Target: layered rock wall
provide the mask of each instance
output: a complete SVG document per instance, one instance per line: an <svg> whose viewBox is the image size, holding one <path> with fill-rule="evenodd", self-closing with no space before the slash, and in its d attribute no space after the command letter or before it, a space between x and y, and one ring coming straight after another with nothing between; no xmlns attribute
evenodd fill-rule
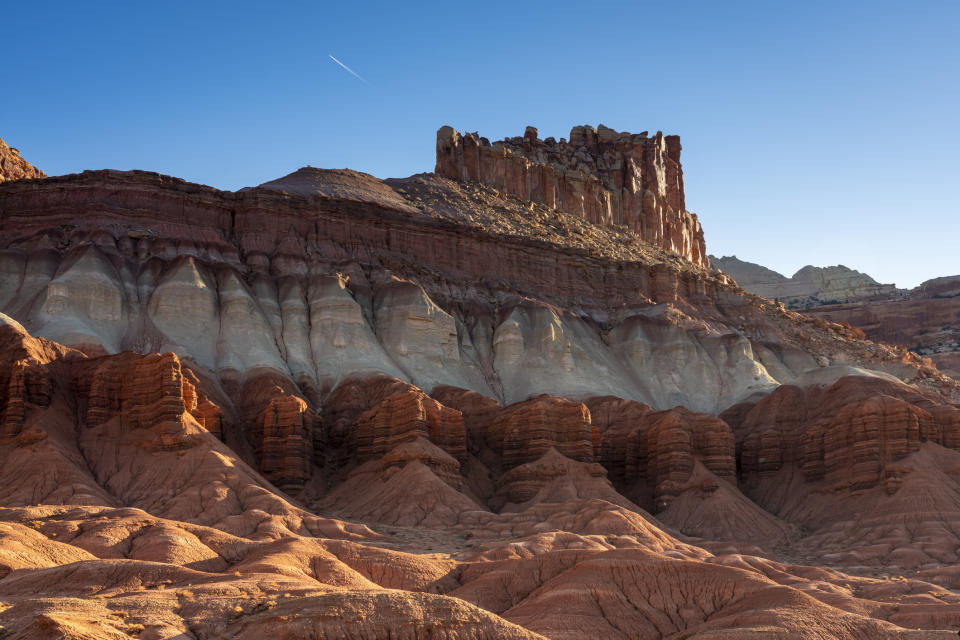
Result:
<svg viewBox="0 0 960 640"><path fill-rule="evenodd" d="M585 405L564 398L542 395L532 399L505 407L490 424L487 436L494 449L501 454L504 468L508 469L537 460L551 448L574 460L585 462L594 462L594 431L589 410Z"/></svg>
<svg viewBox="0 0 960 640"><path fill-rule="evenodd" d="M466 456L466 441L463 417L459 411L445 406L415 388L390 396L357 418L352 434L353 450L357 460L361 462L381 457L402 443L423 437L441 448L456 459L463 461Z"/></svg>
<svg viewBox="0 0 960 640"><path fill-rule="evenodd" d="M256 447L260 471L281 489L294 492L302 488L310 474L310 465L314 455L314 431L320 429L319 420L303 399L292 395L273 397L260 416L252 434Z"/></svg>
<svg viewBox="0 0 960 640"><path fill-rule="evenodd" d="M438 130L436 173L457 180L472 180L493 186L518 198L543 204L581 217L593 223L608 226L623 225L640 236L644 242L677 254L701 266L709 266L701 226L696 215L686 211L680 155L681 147L678 136L619 133L600 124L596 130L588 126L573 127L569 140L539 139L535 128L529 126L523 136L492 143L474 133L462 134L447 126Z"/></svg>
<svg viewBox="0 0 960 640"><path fill-rule="evenodd" d="M681 407L657 412L646 404L609 397L598 397L587 400L594 422L601 433L601 461L610 472L612 479L636 500L658 511L664 510L682 493L688 489L695 467L698 462L716 477L736 485L736 460L734 437L730 428L723 420L710 415L691 412Z"/></svg>

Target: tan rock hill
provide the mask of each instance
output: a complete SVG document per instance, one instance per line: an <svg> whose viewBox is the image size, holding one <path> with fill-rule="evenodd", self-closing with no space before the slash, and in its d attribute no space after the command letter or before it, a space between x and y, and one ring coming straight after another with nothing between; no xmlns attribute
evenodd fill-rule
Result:
<svg viewBox="0 0 960 640"><path fill-rule="evenodd" d="M22 158L18 149L10 147L0 138L0 183L7 181L40 178L46 177L45 173L32 165Z"/></svg>
<svg viewBox="0 0 960 640"><path fill-rule="evenodd" d="M261 187L229 193L146 172L98 172L0 184L0 360L0 625L15 638L115 638L485 638L574 639L786 637L860 639L953 637L960 615L955 486L959 442L956 383L902 349L871 343L841 324L794 313L736 287L728 276L678 256L676 247L641 241L642 231L602 225L486 184L428 174L384 182L357 172L305 169ZM650 212L669 215L678 175ZM596 144L622 145L627 138L603 131ZM677 158L664 138L651 146Z"/></svg>
<svg viewBox="0 0 960 640"><path fill-rule="evenodd" d="M826 304L895 297L901 293L893 284L879 284L868 275L841 265L826 267L805 266L788 278L776 272L756 264L739 260L736 256L726 256L719 258L710 255L711 264L731 276L745 290L783 303L790 309L806 309Z"/></svg>

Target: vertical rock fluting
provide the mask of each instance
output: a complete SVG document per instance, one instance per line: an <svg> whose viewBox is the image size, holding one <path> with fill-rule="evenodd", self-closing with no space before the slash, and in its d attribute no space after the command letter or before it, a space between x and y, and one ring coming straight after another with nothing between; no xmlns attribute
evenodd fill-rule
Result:
<svg viewBox="0 0 960 640"><path fill-rule="evenodd" d="M524 200L534 201L606 226L625 225L647 243L678 254L699 266L709 266L702 230L696 214L686 211L680 154L681 146L678 136L619 133L600 124L596 130L588 126L573 127L569 140L539 139L535 128L529 126L524 135L492 143L474 133L461 134L447 125L438 130L436 173L451 179L484 183Z"/></svg>
<svg viewBox="0 0 960 640"><path fill-rule="evenodd" d="M610 396L588 398L585 402L591 413L593 424L597 426L601 439L599 461L608 471L611 480L616 484L626 484L628 477L632 480L639 476L638 465L640 457L639 448L639 437L633 435L645 421L646 416L654 412L653 408L644 403Z"/></svg>
<svg viewBox="0 0 960 640"><path fill-rule="evenodd" d="M303 488L310 476L312 461L320 461L323 451L322 422L320 417L309 405L296 386L286 377L274 371L261 370L245 379L239 392L238 410L241 429L252 446L258 470L278 487L289 493L295 493ZM204 410L202 404L193 412L203 414Z"/></svg>
<svg viewBox="0 0 960 640"><path fill-rule="evenodd" d="M335 469L346 466L353 457L353 438L356 423L360 416L374 407L387 398L416 388L410 384L387 375L351 377L341 382L323 401L323 422L328 450L326 454L329 461Z"/></svg>
<svg viewBox="0 0 960 640"><path fill-rule="evenodd" d="M0 436L11 437L19 435L22 429L28 404L44 407L49 404L51 391L49 378L40 365L33 358L15 361L0 374L0 388L5 388L6 396L0 396Z"/></svg>
<svg viewBox="0 0 960 640"><path fill-rule="evenodd" d="M736 469L734 436L728 425L718 418L705 414L693 413L681 407L649 415L650 421L645 431L647 464L646 474L655 486L654 498L657 511L666 508L684 490L693 473L695 461L699 461L716 476L736 484L735 475Z"/></svg>
<svg viewBox="0 0 960 640"><path fill-rule="evenodd" d="M490 425L502 408L498 401L474 391L445 385L441 385L432 390L431 397L446 406L461 412L463 416L470 451L474 453L487 446L487 437Z"/></svg>
<svg viewBox="0 0 960 640"><path fill-rule="evenodd" d="M149 429L161 422L179 421L187 409L184 394L184 382L179 360L173 353L145 355L123 354L117 358L104 359L90 372L87 399L86 423L88 427L96 427L119 415L125 429ZM82 373L78 381L78 386L83 387Z"/></svg>
<svg viewBox="0 0 960 640"><path fill-rule="evenodd" d="M199 425L218 437L222 437L223 410L202 393L186 378L179 358L172 353L142 355L128 352L116 355L77 363L73 384L79 396L86 427L93 428L118 419L123 430L151 430L155 436L147 446L159 450L174 450L187 446L189 438L183 427L184 416L189 415Z"/></svg>

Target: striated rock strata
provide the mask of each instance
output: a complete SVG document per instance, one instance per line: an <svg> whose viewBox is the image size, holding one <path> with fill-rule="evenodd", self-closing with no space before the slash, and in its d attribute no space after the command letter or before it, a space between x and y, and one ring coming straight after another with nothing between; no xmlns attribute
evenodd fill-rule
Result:
<svg viewBox="0 0 960 640"><path fill-rule="evenodd" d="M808 530L811 535L799 546L804 549L816 549L846 563L890 562L900 566L915 566L957 557L952 545L960 518L956 464L960 464L960 407L887 378L844 377L834 384L803 387L785 385L756 404L733 407L721 416L733 426L740 451L741 489L765 509Z"/></svg>
<svg viewBox="0 0 960 640"><path fill-rule="evenodd" d="M563 398L543 395L506 407L492 420L487 433L487 440L502 457L504 468L509 469L524 463L535 461L552 448L570 459L586 462L593 462L596 436L595 429L591 423L590 413L586 406Z"/></svg>

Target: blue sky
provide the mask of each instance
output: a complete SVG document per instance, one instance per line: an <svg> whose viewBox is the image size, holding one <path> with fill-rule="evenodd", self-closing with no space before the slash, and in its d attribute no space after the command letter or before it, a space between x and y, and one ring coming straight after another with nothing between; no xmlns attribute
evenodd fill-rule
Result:
<svg viewBox="0 0 960 640"><path fill-rule="evenodd" d="M602 123L620 130L676 133L682 137L688 207L702 217L709 252L758 262L789 275L805 264L843 264L904 287L932 277L960 273L960 178L960 2L745 2L567 3L563 2L269 3L237 2L83 2L15 3L2 11L5 65L0 86L0 136L51 175L97 168L145 168L228 189L257 184L307 165L362 170L384 178L433 170L435 130L444 123L494 139L521 134L526 124L538 126L541 136L565 137L572 125ZM363 83L328 59L332 53L368 81Z"/></svg>

